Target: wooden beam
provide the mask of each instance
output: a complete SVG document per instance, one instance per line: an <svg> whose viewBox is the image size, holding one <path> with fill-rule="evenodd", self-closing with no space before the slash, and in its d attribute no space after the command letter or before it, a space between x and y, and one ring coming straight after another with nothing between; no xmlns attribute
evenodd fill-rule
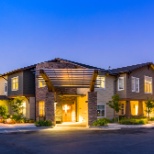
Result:
<svg viewBox="0 0 154 154"><path fill-rule="evenodd" d="M154 71L154 65L151 64L151 67Z"/></svg>
<svg viewBox="0 0 154 154"><path fill-rule="evenodd" d="M41 69L40 72L40 74L45 81L48 88L48 91L51 92L55 92L55 89L51 81L45 72L45 71Z"/></svg>
<svg viewBox="0 0 154 154"><path fill-rule="evenodd" d="M97 69L96 71L95 69L91 80L90 87L90 92L93 92L95 87L96 80L98 73Z"/></svg>

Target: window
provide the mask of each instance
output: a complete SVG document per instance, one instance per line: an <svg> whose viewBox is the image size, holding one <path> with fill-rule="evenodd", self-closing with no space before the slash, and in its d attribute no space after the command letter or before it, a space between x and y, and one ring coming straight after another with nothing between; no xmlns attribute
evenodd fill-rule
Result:
<svg viewBox="0 0 154 154"><path fill-rule="evenodd" d="M125 113L125 106L122 102L121 107L121 115L124 115Z"/></svg>
<svg viewBox="0 0 154 154"><path fill-rule="evenodd" d="M45 102L44 101L40 101L39 104L39 115L40 117L44 117L45 115Z"/></svg>
<svg viewBox="0 0 154 154"><path fill-rule="evenodd" d="M152 77L145 76L144 85L145 94L146 93L152 93Z"/></svg>
<svg viewBox="0 0 154 154"><path fill-rule="evenodd" d="M119 77L118 80L118 91L124 90L124 77Z"/></svg>
<svg viewBox="0 0 154 154"><path fill-rule="evenodd" d="M139 92L139 78L133 77L132 78L132 92Z"/></svg>
<svg viewBox="0 0 154 154"><path fill-rule="evenodd" d="M7 83L5 83L4 86L4 92L6 95L7 91Z"/></svg>
<svg viewBox="0 0 154 154"><path fill-rule="evenodd" d="M97 88L105 88L105 77L103 76L98 76L96 80L96 84Z"/></svg>
<svg viewBox="0 0 154 154"><path fill-rule="evenodd" d="M41 88L46 86L46 84L44 80L38 80L38 87Z"/></svg>
<svg viewBox="0 0 154 154"><path fill-rule="evenodd" d="M12 92L13 91L17 91L19 87L19 81L18 77L15 77L11 79Z"/></svg>
<svg viewBox="0 0 154 154"><path fill-rule="evenodd" d="M26 101L23 101L22 104L22 108L21 112L24 117L26 117Z"/></svg>
<svg viewBox="0 0 154 154"><path fill-rule="evenodd" d="M100 117L104 117L105 115L105 105L97 105L97 116Z"/></svg>

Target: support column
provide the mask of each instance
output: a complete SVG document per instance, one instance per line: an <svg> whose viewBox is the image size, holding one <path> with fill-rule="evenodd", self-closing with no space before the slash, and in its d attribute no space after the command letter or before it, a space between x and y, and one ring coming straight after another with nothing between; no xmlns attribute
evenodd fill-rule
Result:
<svg viewBox="0 0 154 154"><path fill-rule="evenodd" d="M88 124L89 126L92 125L93 121L97 120L97 92L89 92L88 95Z"/></svg>
<svg viewBox="0 0 154 154"><path fill-rule="evenodd" d="M129 118L131 117L131 105L130 101L126 101L126 117Z"/></svg>
<svg viewBox="0 0 154 154"><path fill-rule="evenodd" d="M143 116L144 115L143 112L143 103L144 102L140 101L138 103L138 116Z"/></svg>
<svg viewBox="0 0 154 154"><path fill-rule="evenodd" d="M54 124L55 122L55 118L54 103L54 93L52 92L48 92L46 96L45 106L46 120L51 120Z"/></svg>

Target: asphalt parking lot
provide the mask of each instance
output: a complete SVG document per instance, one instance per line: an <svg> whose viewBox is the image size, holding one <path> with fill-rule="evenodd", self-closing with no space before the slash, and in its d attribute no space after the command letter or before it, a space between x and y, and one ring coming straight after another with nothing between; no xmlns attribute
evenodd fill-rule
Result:
<svg viewBox="0 0 154 154"><path fill-rule="evenodd" d="M79 130L69 130L51 131L49 130L32 132L25 132L6 134L0 134L0 153L3 154L87 154L143 154L154 154L154 129L122 129L124 130L107 131L97 130L93 131Z"/></svg>

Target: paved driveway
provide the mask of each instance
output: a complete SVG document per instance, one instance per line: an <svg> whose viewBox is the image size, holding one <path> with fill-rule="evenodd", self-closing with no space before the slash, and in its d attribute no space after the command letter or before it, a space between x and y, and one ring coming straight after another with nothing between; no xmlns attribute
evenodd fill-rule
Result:
<svg viewBox="0 0 154 154"><path fill-rule="evenodd" d="M6 134L0 134L0 153L5 154L154 154L154 129L131 129L127 130L123 128L122 130L110 131L102 131L97 130L93 131L93 130L89 131L85 130L76 130L72 131L68 130L56 130L54 131L48 130L33 132L18 133Z"/></svg>

